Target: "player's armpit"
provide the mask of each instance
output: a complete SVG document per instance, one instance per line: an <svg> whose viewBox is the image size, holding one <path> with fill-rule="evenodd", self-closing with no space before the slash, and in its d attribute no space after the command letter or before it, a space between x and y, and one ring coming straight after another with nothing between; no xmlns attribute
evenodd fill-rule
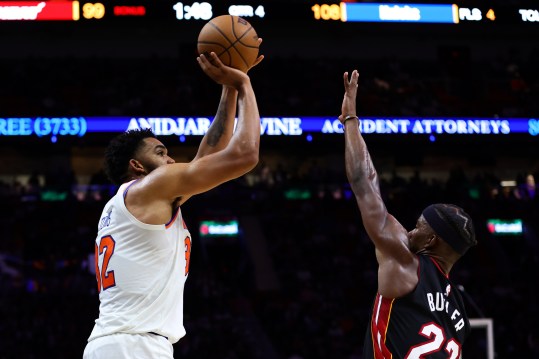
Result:
<svg viewBox="0 0 539 359"><path fill-rule="evenodd" d="M154 170L141 181L140 186L145 187L145 193L155 199L168 199L173 200L179 197L186 197L205 192L227 181L237 178L251 170L258 163L258 155L257 151L251 151L247 150L243 152L231 148L227 148L219 152L205 156L189 163L175 163L160 167Z"/></svg>
<svg viewBox="0 0 539 359"><path fill-rule="evenodd" d="M363 222L369 237L375 245L378 255L379 262L386 259L395 261L404 265L409 264L413 259L415 255L411 252L409 248L408 231L390 214L386 212L386 215L382 218L384 219L378 218L379 222L368 226L367 222L370 222L364 218Z"/></svg>
<svg viewBox="0 0 539 359"><path fill-rule="evenodd" d="M391 215L387 214L386 221L378 234L372 236L373 243L375 243L377 260L379 265L378 276L378 290L381 295L388 298L395 298L400 297L409 293L414 289L417 284L418 280L417 274L418 262L417 256L409 249L408 233L404 227Z"/></svg>
<svg viewBox="0 0 539 359"><path fill-rule="evenodd" d="M415 255L414 259L409 263L405 265L393 259L383 261L379 266L378 275L378 291L383 297L390 298L398 298L408 294L415 289L419 281L418 272L419 261Z"/></svg>
<svg viewBox="0 0 539 359"><path fill-rule="evenodd" d="M389 257L399 259L406 261L410 261L410 253L408 247L408 232L392 215L388 213L377 186L365 186L364 190L360 191L356 191L356 198L360 211L363 225L369 237L379 252L383 253L385 257Z"/></svg>

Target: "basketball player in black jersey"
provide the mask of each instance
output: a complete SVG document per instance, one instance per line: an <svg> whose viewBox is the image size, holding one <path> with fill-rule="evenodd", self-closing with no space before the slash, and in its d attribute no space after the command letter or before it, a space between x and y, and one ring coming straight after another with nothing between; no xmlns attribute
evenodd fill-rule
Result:
<svg viewBox="0 0 539 359"><path fill-rule="evenodd" d="M374 245L378 264L378 292L376 296L364 346L364 359L430 358L461 359L463 343L470 329L469 323L460 294L449 278L449 273L453 265L469 248L477 243L471 218L458 206L447 204L435 204L427 207L417 221L416 227L409 233L393 216L388 213L380 193L377 174L366 145L359 129L359 122L356 112L356 101L358 82L358 73L356 69L350 75L346 72L343 76L345 92L339 119L344 127L346 172L360 210L363 224Z"/></svg>

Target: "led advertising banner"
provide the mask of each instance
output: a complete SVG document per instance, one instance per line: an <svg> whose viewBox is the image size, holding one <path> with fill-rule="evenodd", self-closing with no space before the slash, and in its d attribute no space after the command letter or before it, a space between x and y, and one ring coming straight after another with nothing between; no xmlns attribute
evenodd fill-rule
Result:
<svg viewBox="0 0 539 359"><path fill-rule="evenodd" d="M48 117L22 118L0 118L0 136L26 136L49 137L55 141L58 137L69 136L86 136L93 133L118 133L132 129L151 128L156 135L169 136L204 136L214 117ZM539 135L539 120L527 118L385 118L360 118L360 128L363 134L404 135L479 135L506 136L512 134L527 134L534 136ZM298 136L311 133L320 133L329 135L343 133L343 128L336 117L261 117L261 134L269 136Z"/></svg>
<svg viewBox="0 0 539 359"><path fill-rule="evenodd" d="M201 238L227 237L236 237L239 233L239 227L237 219L224 220L214 219L209 220L204 220L200 221L199 228L199 234Z"/></svg>
<svg viewBox="0 0 539 359"><path fill-rule="evenodd" d="M502 236L507 235L523 235L523 223L521 219L487 219L487 228L489 232L494 235Z"/></svg>

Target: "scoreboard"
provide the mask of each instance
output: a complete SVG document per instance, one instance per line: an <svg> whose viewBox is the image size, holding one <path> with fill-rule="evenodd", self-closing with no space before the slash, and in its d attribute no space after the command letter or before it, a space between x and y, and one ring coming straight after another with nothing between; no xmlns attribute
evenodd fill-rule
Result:
<svg viewBox="0 0 539 359"><path fill-rule="evenodd" d="M154 20L184 23L203 22L221 14L229 14L262 21L292 20L301 22L320 23L334 22L339 23L365 22L370 23L427 23L459 25L469 23L492 24L529 24L539 27L539 3L530 2L528 6L520 5L484 5L473 7L456 3L419 3L329 2L323 1L319 2L274 0L243 1L239 0L233 2L218 0L204 1L152 0L117 0L113 1L101 0L79 0L75 1L61 0L52 1L0 1L0 21L44 21L95 22L116 21L123 19L134 21Z"/></svg>

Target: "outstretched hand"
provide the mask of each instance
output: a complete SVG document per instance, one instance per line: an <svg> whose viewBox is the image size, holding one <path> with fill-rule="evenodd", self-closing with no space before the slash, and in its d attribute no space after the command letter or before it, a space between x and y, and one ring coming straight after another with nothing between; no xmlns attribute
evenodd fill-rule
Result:
<svg viewBox="0 0 539 359"><path fill-rule="evenodd" d="M343 76L344 88L345 91L341 110L341 114L339 117L339 121L343 124L346 118L352 116L352 117L357 116L356 109L356 102L358 86L358 81L359 75L357 70L353 70L349 80L349 72L345 72Z"/></svg>
<svg viewBox="0 0 539 359"><path fill-rule="evenodd" d="M237 69L224 65L215 52L211 52L209 55L201 54L197 57L197 61L204 72L212 79L219 84L232 87L238 89L244 84L250 81L247 74Z"/></svg>

